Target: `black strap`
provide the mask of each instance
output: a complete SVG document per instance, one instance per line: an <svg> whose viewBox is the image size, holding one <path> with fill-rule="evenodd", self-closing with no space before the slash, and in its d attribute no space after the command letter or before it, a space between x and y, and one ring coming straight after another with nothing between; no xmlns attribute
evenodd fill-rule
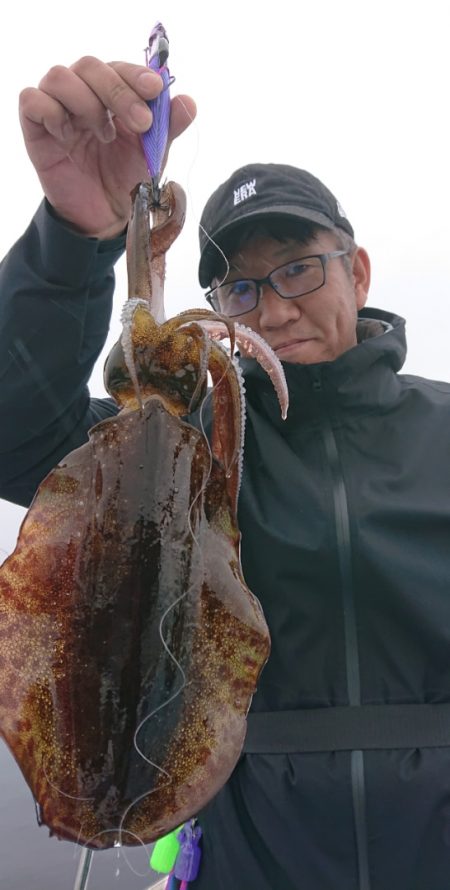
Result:
<svg viewBox="0 0 450 890"><path fill-rule="evenodd" d="M269 753L274 754L331 751L409 748L428 748L450 746L450 703L437 704L406 704L343 706L272 712L250 712L247 718L247 731L243 753L252 754Z"/></svg>

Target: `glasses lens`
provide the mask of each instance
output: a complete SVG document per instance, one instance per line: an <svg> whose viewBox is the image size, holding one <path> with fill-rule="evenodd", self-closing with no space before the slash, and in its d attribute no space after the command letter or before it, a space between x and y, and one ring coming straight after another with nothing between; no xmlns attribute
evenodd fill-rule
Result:
<svg viewBox="0 0 450 890"><path fill-rule="evenodd" d="M324 282L324 272L320 257L307 257L296 261L292 261L274 271L270 277L272 285L279 295L286 298L300 296L321 287Z"/></svg>
<svg viewBox="0 0 450 890"><path fill-rule="evenodd" d="M257 287L254 281L248 280L240 280L229 282L214 289L210 294L212 303L216 311L221 312L227 316L232 317L252 311L257 304Z"/></svg>

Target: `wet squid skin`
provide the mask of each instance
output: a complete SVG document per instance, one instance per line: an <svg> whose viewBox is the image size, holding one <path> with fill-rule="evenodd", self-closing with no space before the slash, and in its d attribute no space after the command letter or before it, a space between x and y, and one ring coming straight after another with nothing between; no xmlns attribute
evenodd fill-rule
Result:
<svg viewBox="0 0 450 890"><path fill-rule="evenodd" d="M197 813L227 780L238 758L245 734L245 717L271 643L260 606L241 576L236 508L243 420L238 379L223 349L209 338L198 322L201 309L160 325L151 316L152 282L151 258L135 246L136 228L131 225L128 246L130 296L134 297L139 275L143 276L139 303L126 315L122 343L112 349L105 371L107 386L122 408L117 417L103 421L90 431L88 443L71 453L43 481L22 526L17 547L0 570L0 729L39 804L41 819L55 835L95 848L150 842ZM196 407L204 396L208 366L216 383L212 456L206 437L179 417ZM157 234L169 240L179 227L174 191L169 193L166 220L148 234L154 255L164 256ZM147 190L133 196L141 229Z"/></svg>

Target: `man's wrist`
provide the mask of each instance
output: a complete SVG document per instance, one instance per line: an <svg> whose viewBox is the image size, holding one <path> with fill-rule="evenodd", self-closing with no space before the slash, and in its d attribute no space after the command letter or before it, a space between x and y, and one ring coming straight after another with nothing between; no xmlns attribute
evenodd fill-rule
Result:
<svg viewBox="0 0 450 890"><path fill-rule="evenodd" d="M123 234L108 240L101 240L78 233L56 214L53 209L45 199L36 212L34 219L34 229L38 234L38 248L42 276L47 280L71 291L103 278L111 274L113 267L125 250L126 239Z"/></svg>
<svg viewBox="0 0 450 890"><path fill-rule="evenodd" d="M87 232L82 229L59 214L50 202L45 197L45 204L49 213L56 221L67 229L84 238L93 239L100 241L113 241L126 235L127 221L119 222L113 224L104 230L97 232Z"/></svg>

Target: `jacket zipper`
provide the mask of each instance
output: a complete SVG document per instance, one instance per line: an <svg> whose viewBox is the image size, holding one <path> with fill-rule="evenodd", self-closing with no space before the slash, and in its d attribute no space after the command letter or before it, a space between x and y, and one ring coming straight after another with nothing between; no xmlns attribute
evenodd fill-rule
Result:
<svg viewBox="0 0 450 890"><path fill-rule="evenodd" d="M343 605L346 671L349 706L359 706L361 702L360 675L358 641L352 576L350 523L346 490L336 440L324 401L324 396L320 371L314 368L313 381L313 390L318 394L320 401L321 430L325 451L331 474L337 544ZM364 755L362 750L353 750L351 754L351 777L353 808L358 866L359 890L371 890L370 876L369 872L364 765Z"/></svg>

